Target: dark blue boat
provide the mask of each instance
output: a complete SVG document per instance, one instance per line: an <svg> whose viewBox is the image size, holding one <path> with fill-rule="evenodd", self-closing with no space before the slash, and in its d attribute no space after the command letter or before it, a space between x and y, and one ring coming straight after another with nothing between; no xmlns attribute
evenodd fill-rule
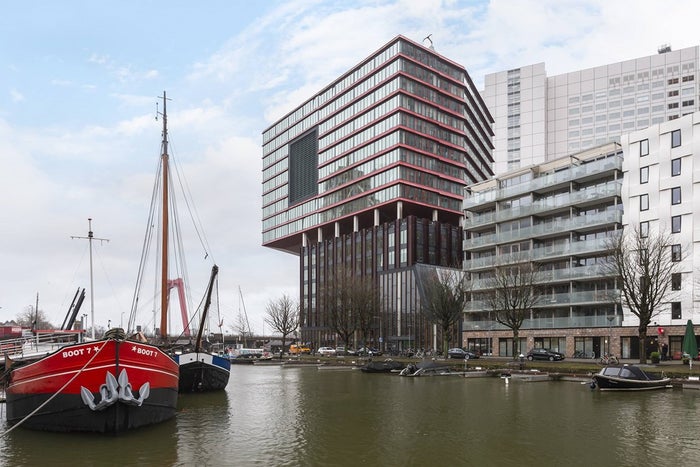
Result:
<svg viewBox="0 0 700 467"><path fill-rule="evenodd" d="M199 392L225 389L229 381L231 363L228 359L205 351L202 345L202 337L208 309L211 302L211 297L214 281L218 272L218 267L214 264L212 271L206 299L198 332L194 350L174 356L179 366L179 392Z"/></svg>
<svg viewBox="0 0 700 467"><path fill-rule="evenodd" d="M599 373L594 375L591 386L594 390L596 388L602 391L634 391L658 389L663 389L672 387L670 378L654 374L649 374L643 371L640 367L631 365L605 366Z"/></svg>

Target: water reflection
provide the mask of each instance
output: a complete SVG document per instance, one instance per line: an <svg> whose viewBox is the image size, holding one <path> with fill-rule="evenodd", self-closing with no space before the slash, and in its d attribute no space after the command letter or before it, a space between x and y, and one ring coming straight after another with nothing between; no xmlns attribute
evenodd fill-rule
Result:
<svg viewBox="0 0 700 467"><path fill-rule="evenodd" d="M318 371L315 367L283 369L279 367L234 366L227 391L209 394L181 395L176 420L117 436L43 433L19 429L0 439L0 464L13 466L56 465L263 466L450 465L596 465L694 465L700 453L699 391L679 390L639 393L604 393L591 391L586 384L559 382L508 382L498 378L468 379L453 377L403 378L391 375L370 375L355 371Z"/></svg>

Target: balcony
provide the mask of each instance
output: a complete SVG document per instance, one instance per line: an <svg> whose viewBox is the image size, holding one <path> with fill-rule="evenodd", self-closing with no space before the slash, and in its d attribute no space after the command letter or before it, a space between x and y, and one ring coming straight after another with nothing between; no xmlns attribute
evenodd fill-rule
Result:
<svg viewBox="0 0 700 467"><path fill-rule="evenodd" d="M535 273L534 280L535 284L541 284L564 283L573 281L592 280L607 277L610 275L608 270L604 265L596 265L541 271ZM484 291L494 288L493 279L475 279L469 283L471 291Z"/></svg>
<svg viewBox="0 0 700 467"><path fill-rule="evenodd" d="M613 322L608 321L608 316L602 315L596 316L568 317L547 317L531 319L526 319L520 329L550 329L573 328L591 328L595 327L599 328L618 327L622 325L621 316L615 314ZM490 331L507 330L510 329L494 320L476 321L470 321L466 319L463 322L463 331Z"/></svg>
<svg viewBox="0 0 700 467"><path fill-rule="evenodd" d="M550 211L566 209L573 206L590 205L621 195L622 183L615 180L595 189L578 191L554 197L545 198L530 205L511 208L503 208L495 212L491 212L484 214L477 214L473 213L468 217L465 216L464 227L466 229L481 227L493 223L498 223L534 215L543 215Z"/></svg>
<svg viewBox="0 0 700 467"><path fill-rule="evenodd" d="M571 292L556 294L548 294L540 296L533 308L547 308L567 306L590 305L619 303L619 292L615 291L584 291L582 292ZM483 300L476 300L465 303L464 311L468 313L479 312L487 312L491 310L490 302Z"/></svg>
<svg viewBox="0 0 700 467"><path fill-rule="evenodd" d="M463 209L467 210L482 207L499 199L506 199L530 192L539 191L545 188L549 189L564 185L571 182L590 177L594 175L602 175L610 172L614 170L621 171L623 158L620 156L613 156L605 159L593 161L576 166L572 165L569 169L541 176L527 182L505 188L480 192L475 192L463 201Z"/></svg>

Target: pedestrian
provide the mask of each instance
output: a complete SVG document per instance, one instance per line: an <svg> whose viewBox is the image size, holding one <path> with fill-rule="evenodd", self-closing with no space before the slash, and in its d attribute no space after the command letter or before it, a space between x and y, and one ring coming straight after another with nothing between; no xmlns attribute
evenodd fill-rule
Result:
<svg viewBox="0 0 700 467"><path fill-rule="evenodd" d="M661 352L663 361L667 360L668 356L668 346L665 342L662 346L662 350Z"/></svg>

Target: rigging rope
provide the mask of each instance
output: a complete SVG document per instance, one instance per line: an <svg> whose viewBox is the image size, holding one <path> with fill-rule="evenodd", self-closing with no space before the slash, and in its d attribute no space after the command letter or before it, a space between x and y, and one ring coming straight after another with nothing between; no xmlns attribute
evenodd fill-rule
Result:
<svg viewBox="0 0 700 467"><path fill-rule="evenodd" d="M59 394L70 384L76 379L104 348L110 339L107 339L102 345L98 351L92 355L92 356L80 370L68 381L54 394L47 400L12 427L1 434L0 433L0 437L3 437L25 422L55 398Z"/></svg>

